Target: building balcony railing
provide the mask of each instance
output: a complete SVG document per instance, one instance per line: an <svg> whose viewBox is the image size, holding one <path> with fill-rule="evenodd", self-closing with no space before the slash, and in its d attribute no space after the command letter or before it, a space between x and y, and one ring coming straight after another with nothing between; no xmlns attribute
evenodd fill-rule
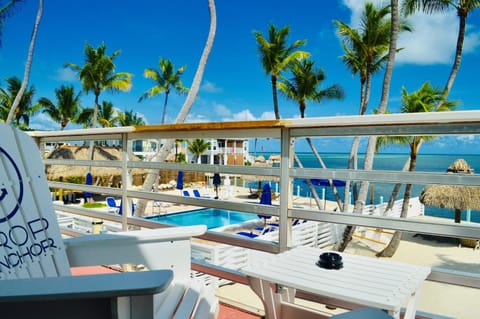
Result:
<svg viewBox="0 0 480 319"><path fill-rule="evenodd" d="M131 161L127 150L122 150L122 157L117 160L44 159L44 164L49 167L55 166L112 168L121 173L121 188L87 185L77 182L51 180L49 184L52 190L59 189L81 192L87 191L104 196L115 196L125 202L160 202L181 206L190 206L222 209L253 214L271 215L278 220L278 236L272 241L258 240L242 237L231 233L211 230L200 238L207 242L274 253L282 252L297 244L292 235L291 221L298 219L339 226L340 230L348 224L371 229L396 231L438 238L468 238L476 241L480 240L480 223L455 223L446 219L403 218L352 213L353 205L343 213L336 205L330 207L310 205L299 206L294 181L306 179L330 179L362 182L396 184L413 184L417 187L440 184L462 187L480 187L480 174L456 174L443 172L417 171L411 172L389 169L361 169L305 167L295 161L301 146L305 146L307 137L319 148L319 153L330 151L323 146L325 141L333 140L337 143L351 143L351 137L388 136L436 136L444 138L467 137L478 141L480 133L480 111L377 115L239 122L176 124L150 126L43 132L30 132L40 147L48 142L75 144L98 140L117 140L128 146L132 140L151 138L169 140L193 138L198 137L244 139L265 138L277 148L281 158L279 166L241 166L168 163L157 161ZM278 182L278 205L266 206L248 199L242 200L184 197L178 192L155 192L132 186L130 175L133 170L147 171L189 171L210 174L215 173L234 176L248 176L250 180L260 179ZM428 281L473 289L480 293L480 268L473 272L470 267L472 260L468 258L449 262L423 261L434 267ZM55 208L59 212L81 217L101 219L110 223L117 223L124 229L134 227L156 228L169 226L137 216L132 216L128 204L122 217L97 209L88 209L70 205L56 204ZM246 279L235 269L220 267L210 260L196 260L191 264L194 270L231 281L245 283ZM79 235L72 229L63 229L70 235ZM478 251L471 256L478 261ZM474 152L479 153L478 143ZM316 297L305 295L311 299Z"/></svg>

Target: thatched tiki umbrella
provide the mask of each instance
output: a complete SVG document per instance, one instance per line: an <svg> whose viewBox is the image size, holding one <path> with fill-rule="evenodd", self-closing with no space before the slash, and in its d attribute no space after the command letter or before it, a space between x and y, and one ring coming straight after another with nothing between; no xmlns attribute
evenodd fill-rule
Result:
<svg viewBox="0 0 480 319"><path fill-rule="evenodd" d="M436 206L442 208L450 208L455 210L455 222L460 224L461 218L461 212L466 209L480 210L480 187L474 186L439 185L430 185L425 187L420 196L420 200L424 205L431 206ZM457 159L447 170L447 172L461 174L472 174L473 171L464 159Z"/></svg>

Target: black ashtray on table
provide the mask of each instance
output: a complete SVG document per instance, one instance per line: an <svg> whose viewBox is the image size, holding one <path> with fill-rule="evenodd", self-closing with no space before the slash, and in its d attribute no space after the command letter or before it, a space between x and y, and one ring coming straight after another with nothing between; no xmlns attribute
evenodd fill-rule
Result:
<svg viewBox="0 0 480 319"><path fill-rule="evenodd" d="M316 263L316 265L322 268L327 269L333 269L337 270L342 268L343 266L342 257L338 253L330 252L325 252L320 255L319 259Z"/></svg>

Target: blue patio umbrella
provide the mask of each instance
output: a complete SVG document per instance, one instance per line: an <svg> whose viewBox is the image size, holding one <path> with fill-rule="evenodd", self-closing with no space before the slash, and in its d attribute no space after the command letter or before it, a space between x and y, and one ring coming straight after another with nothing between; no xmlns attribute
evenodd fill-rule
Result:
<svg viewBox="0 0 480 319"><path fill-rule="evenodd" d="M271 188L269 184L267 183L263 186L262 191L262 193L260 199L260 204L267 205L272 205L272 199ZM262 215L258 214L259 217L264 219L264 224L266 224L266 220L271 218L271 216L269 215Z"/></svg>
<svg viewBox="0 0 480 319"><path fill-rule="evenodd" d="M177 181L176 188L176 189L183 190L183 171L178 171Z"/></svg>
<svg viewBox="0 0 480 319"><path fill-rule="evenodd" d="M311 183L316 186L330 186L329 180L327 179L310 179ZM334 186L339 187L343 187L347 184L346 183L345 181L333 179L332 181ZM305 179L304 178L303 183L307 183L307 180Z"/></svg>
<svg viewBox="0 0 480 319"><path fill-rule="evenodd" d="M219 198L218 193L218 188L221 183L221 178L219 173L214 173L213 178L213 184L215 189L216 195L215 199L217 199Z"/></svg>
<svg viewBox="0 0 480 319"><path fill-rule="evenodd" d="M91 173L89 171L86 175L86 179L85 184L90 186L93 185L93 178ZM91 192L84 192L83 194L85 201L90 202L92 201L93 195Z"/></svg>

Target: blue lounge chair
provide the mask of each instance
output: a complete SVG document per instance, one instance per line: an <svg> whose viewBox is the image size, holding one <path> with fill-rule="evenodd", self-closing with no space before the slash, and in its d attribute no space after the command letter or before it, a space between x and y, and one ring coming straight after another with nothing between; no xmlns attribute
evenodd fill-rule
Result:
<svg viewBox="0 0 480 319"><path fill-rule="evenodd" d="M190 197L191 196L189 192L190 191L184 190L183 191L183 196L188 197Z"/></svg>
<svg viewBox="0 0 480 319"><path fill-rule="evenodd" d="M194 196L198 198L210 198L210 196L202 196L199 191L198 189L194 189L193 192Z"/></svg>
<svg viewBox="0 0 480 319"><path fill-rule="evenodd" d="M120 205L117 205L115 198L111 197L106 197L106 201L109 212L118 213L121 207Z"/></svg>
<svg viewBox="0 0 480 319"><path fill-rule="evenodd" d="M268 234L266 233L272 232L278 229L278 228L273 226L269 226L262 229L261 228L261 233L259 234L252 232L248 232L244 231L238 232L236 234L244 236L251 238L255 238L261 235Z"/></svg>

